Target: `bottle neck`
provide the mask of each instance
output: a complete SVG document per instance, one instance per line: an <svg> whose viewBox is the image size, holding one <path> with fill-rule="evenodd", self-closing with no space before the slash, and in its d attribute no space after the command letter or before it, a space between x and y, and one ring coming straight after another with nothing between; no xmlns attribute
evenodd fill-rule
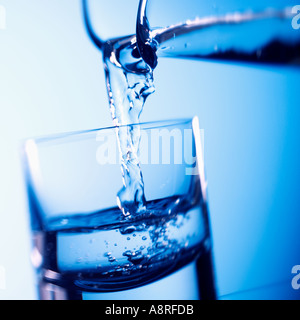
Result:
<svg viewBox="0 0 300 320"><path fill-rule="evenodd" d="M151 31L151 29L145 13L147 1L141 0L137 25L137 42L140 53L143 59L154 69L157 64L157 57L189 58L227 60L263 63L295 63L299 64L300 54L300 31L293 30L291 22L293 18L292 8L285 8L280 10L268 9L258 12L244 12L198 18L181 23Z"/></svg>
<svg viewBox="0 0 300 320"><path fill-rule="evenodd" d="M150 26L146 14L147 4L148 4L147 0L140 0L138 11L136 31L137 43L140 54L144 61L154 70L157 65L157 54L156 56L157 47L156 43L150 35L151 33Z"/></svg>

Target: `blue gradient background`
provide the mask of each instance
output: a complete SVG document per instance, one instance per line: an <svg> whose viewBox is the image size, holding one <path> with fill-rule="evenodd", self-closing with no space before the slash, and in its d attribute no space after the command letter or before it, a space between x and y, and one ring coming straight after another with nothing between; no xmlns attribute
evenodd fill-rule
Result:
<svg viewBox="0 0 300 320"><path fill-rule="evenodd" d="M205 129L205 157L218 289L222 299L277 299L300 298L300 292L293 290L291 286L293 265L300 264L300 244L299 240L300 216L299 192L300 134L300 95L299 90L300 70L290 67L281 67L226 64L182 60L160 59L158 67L155 71L156 93L148 99L141 121L147 121L198 115L201 128ZM0 265L5 269L6 289L0 289L0 299L36 299L34 274L29 261L30 241L27 206L19 153L21 140L28 137L107 126L111 125L100 52L90 42L83 25L80 0L32 0L28 1L0 0L0 5L5 6L7 15L7 30L0 30L0 148ZM128 19L123 18L124 10L119 12L121 22L117 23L117 14L105 24L107 35L118 34L122 22L122 32L134 33L137 0L128 0ZM102 1L104 13L107 5L107 1ZM287 1L271 1L279 4Z"/></svg>

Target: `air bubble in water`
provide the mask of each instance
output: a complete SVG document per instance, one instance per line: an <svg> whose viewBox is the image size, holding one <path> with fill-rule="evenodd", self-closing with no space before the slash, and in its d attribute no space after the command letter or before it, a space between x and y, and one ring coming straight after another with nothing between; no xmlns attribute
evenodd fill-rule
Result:
<svg viewBox="0 0 300 320"><path fill-rule="evenodd" d="M136 227L134 226L130 226L120 229L120 233L124 235L126 234L130 234L134 232L135 230L136 232Z"/></svg>
<svg viewBox="0 0 300 320"><path fill-rule="evenodd" d="M132 256L133 252L130 250L126 250L128 251L123 252L123 256L127 256L128 257Z"/></svg>
<svg viewBox="0 0 300 320"><path fill-rule="evenodd" d="M105 252L104 255L104 257L109 257L113 254L110 252Z"/></svg>

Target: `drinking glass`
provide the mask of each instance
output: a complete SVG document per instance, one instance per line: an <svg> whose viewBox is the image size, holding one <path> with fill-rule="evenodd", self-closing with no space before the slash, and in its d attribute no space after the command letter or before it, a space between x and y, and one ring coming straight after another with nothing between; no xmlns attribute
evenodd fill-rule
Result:
<svg viewBox="0 0 300 320"><path fill-rule="evenodd" d="M39 298L47 300L108 299L215 299L216 295L212 257L212 245L208 213L206 184L204 172L202 141L198 118L134 124L126 127L134 128L140 132L140 165L143 177L146 206L144 211L128 216L124 215L117 205L116 195L122 186L122 178L118 148L118 141L116 131L120 129L115 127L69 133L27 140L24 145L23 159L27 190L33 243L31 257L32 263L36 270Z"/></svg>

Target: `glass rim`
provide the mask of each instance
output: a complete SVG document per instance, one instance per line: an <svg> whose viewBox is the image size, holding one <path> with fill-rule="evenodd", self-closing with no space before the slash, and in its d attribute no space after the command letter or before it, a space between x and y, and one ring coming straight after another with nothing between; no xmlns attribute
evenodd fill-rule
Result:
<svg viewBox="0 0 300 320"><path fill-rule="evenodd" d="M127 127L135 127L139 126L144 130L148 130L165 127L170 127L176 125L182 125L192 123L195 117L189 118L180 118L161 120L156 120L145 122L129 124L125 125L115 126L114 125L105 127L92 129L72 131L68 132L56 133L43 136L40 136L29 138L24 139L22 145L26 145L27 141L34 141L35 144L38 144L50 142L55 142L55 140L65 139L74 137L78 136L79 137L86 134L105 131L110 130Z"/></svg>

